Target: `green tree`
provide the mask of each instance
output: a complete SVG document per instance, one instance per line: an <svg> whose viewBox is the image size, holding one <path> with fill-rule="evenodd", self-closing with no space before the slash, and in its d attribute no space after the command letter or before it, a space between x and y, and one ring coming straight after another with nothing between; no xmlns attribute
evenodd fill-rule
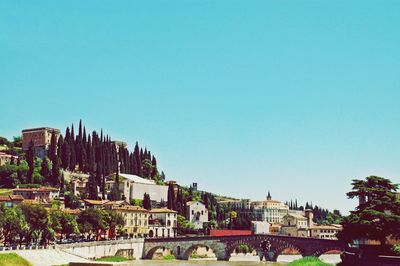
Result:
<svg viewBox="0 0 400 266"><path fill-rule="evenodd" d="M176 210L176 205L175 196L174 185L170 183L168 189L168 195L167 193L168 198L167 201L168 199L167 205L168 209L175 210Z"/></svg>
<svg viewBox="0 0 400 266"><path fill-rule="evenodd" d="M49 221L48 212L42 205L36 204L21 204L17 206L21 209L29 228L26 238L29 243L31 239L38 240L42 237L42 242L45 242L47 235L44 234L48 228Z"/></svg>
<svg viewBox="0 0 400 266"><path fill-rule="evenodd" d="M29 146L28 150L26 154L26 160L28 164L29 169L27 173L27 178L29 183L33 183L34 164L35 154L34 148L34 144L32 140L31 140L29 144Z"/></svg>
<svg viewBox="0 0 400 266"><path fill-rule="evenodd" d="M143 201L142 202L143 206L142 206L144 209L151 210L151 202L150 195L146 193L144 193Z"/></svg>
<svg viewBox="0 0 400 266"><path fill-rule="evenodd" d="M393 184L389 179L375 176L370 176L363 180L353 180L352 185L354 189L346 194L350 198L359 198L360 203L355 211L351 211L349 216L345 217L342 223L344 229L338 235L339 238L347 242L355 240L369 239L381 241L379 242L384 245L388 236L396 238L400 236L400 203L396 196L397 184Z"/></svg>
<svg viewBox="0 0 400 266"><path fill-rule="evenodd" d="M99 238L98 237L101 233L103 231L107 228L107 225L105 219L105 212L106 211L95 208L89 208L89 209L82 211L79 215L77 220L79 227L80 232L89 234L89 239L93 233L96 237L97 240Z"/></svg>
<svg viewBox="0 0 400 266"><path fill-rule="evenodd" d="M1 234L5 244L10 244L14 243L17 236L20 236L20 243L21 243L27 230L28 226L26 222L23 214L20 209L15 208L5 207L2 203L0 206L0 224L2 229Z"/></svg>
<svg viewBox="0 0 400 266"><path fill-rule="evenodd" d="M115 237L117 228L118 229L121 229L125 224L125 222L123 216L119 213L113 210L109 210L105 212L105 216L104 218L106 223L109 230L109 237L111 238Z"/></svg>
<svg viewBox="0 0 400 266"><path fill-rule="evenodd" d="M48 160L46 156L42 161L41 165L40 174L46 181L51 181L51 172Z"/></svg>

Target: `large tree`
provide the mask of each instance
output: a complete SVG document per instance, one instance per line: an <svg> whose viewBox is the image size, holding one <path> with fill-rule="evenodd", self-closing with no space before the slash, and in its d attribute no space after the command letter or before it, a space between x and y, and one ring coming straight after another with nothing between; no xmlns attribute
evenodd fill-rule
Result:
<svg viewBox="0 0 400 266"><path fill-rule="evenodd" d="M357 197L359 200L359 206L353 211L351 211L349 216L345 217L342 223L343 227L343 231L338 234L339 239L349 242L366 239L379 240L382 245L384 245L388 236L396 238L400 237L400 201L396 196L396 192L398 188L398 184L394 184L388 179L375 176L370 176L363 180L353 180L352 184L353 188L347 195L350 199Z"/></svg>
<svg viewBox="0 0 400 266"><path fill-rule="evenodd" d="M29 146L28 150L26 154L26 160L28 164L29 168L27 175L28 183L33 183L34 164L35 157L34 144L32 140L31 140L29 144Z"/></svg>

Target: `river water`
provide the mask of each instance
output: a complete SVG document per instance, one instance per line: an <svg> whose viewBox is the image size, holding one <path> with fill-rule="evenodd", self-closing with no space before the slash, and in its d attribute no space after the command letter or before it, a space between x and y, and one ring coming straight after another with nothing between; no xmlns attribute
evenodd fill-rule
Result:
<svg viewBox="0 0 400 266"><path fill-rule="evenodd" d="M279 266L283 266L290 262L295 260L301 258L301 255L280 255L278 258L278 262L259 262L259 258L256 256L243 256L231 257L230 261L219 261L208 259L199 259L186 261L178 260L167 261L159 260L138 260L131 263L132 266L147 266L151 265L158 266L172 266L176 265L181 266L227 266L252 265L260 265ZM334 254L330 255L324 255L320 256L320 259L325 262L335 265L340 262L340 255Z"/></svg>

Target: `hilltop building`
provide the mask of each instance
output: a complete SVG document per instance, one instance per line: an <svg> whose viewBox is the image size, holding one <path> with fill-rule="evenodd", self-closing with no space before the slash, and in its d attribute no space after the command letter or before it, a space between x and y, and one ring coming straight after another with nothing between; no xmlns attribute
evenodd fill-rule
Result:
<svg viewBox="0 0 400 266"><path fill-rule="evenodd" d="M186 210L187 217L185 218L195 225L195 229L203 229L203 224L208 222L209 221L208 216L208 211L206 207L202 202L196 201L190 201L186 203L187 212Z"/></svg>
<svg viewBox="0 0 400 266"><path fill-rule="evenodd" d="M11 162L13 159L16 164L18 157L18 156L11 155L3 152L0 152L0 166L1 166L7 163L11 163Z"/></svg>
<svg viewBox="0 0 400 266"><path fill-rule="evenodd" d="M218 205L221 207L229 207L237 209L250 209L251 205L251 200L249 199L233 199L231 200L223 200L218 202Z"/></svg>
<svg viewBox="0 0 400 266"><path fill-rule="evenodd" d="M21 196L26 200L32 200L44 203L48 203L53 200L54 200L59 197L59 189L50 187L42 187L40 188L19 188L13 189L13 195L20 196Z"/></svg>
<svg viewBox="0 0 400 266"><path fill-rule="evenodd" d="M261 217L261 220L264 221L271 223L279 223L279 224L283 223L283 218L289 211L289 207L285 204L279 201L275 200L272 199L270 192L269 191L266 200L260 201L253 201L250 203L251 207L254 211L254 215L255 214L259 217Z"/></svg>
<svg viewBox="0 0 400 266"><path fill-rule="evenodd" d="M135 175L120 173L119 176L119 189L121 193L125 198L125 200L129 203L131 200L138 199L142 200L145 193L149 194L152 201L160 202L167 201L168 196L168 186L162 185L158 185L152 180L143 178ZM109 194L111 192L115 184L116 174L106 177L106 189Z"/></svg>
<svg viewBox="0 0 400 266"><path fill-rule="evenodd" d="M56 134L57 141L60 134L60 130L58 129L47 127L40 127L42 128L38 128L26 129L22 130L22 147L24 151L28 151L30 143L32 140L34 146L35 154L38 157L42 159L46 156L47 156L47 151L51 141L51 139L53 132Z"/></svg>

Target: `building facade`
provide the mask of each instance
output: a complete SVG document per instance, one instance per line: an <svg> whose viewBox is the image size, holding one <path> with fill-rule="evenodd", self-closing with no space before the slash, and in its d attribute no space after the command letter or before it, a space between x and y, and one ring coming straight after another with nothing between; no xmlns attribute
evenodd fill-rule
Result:
<svg viewBox="0 0 400 266"><path fill-rule="evenodd" d="M149 211L150 216L149 217L149 232L148 237L152 238L163 237L175 237L177 234L177 213L176 211L164 208L157 209L153 209Z"/></svg>
<svg viewBox="0 0 400 266"><path fill-rule="evenodd" d="M250 203L254 213L257 217L261 217L261 220L264 221L274 224L276 223L281 224L283 223L283 217L288 214L289 210L289 207L283 203L279 201L275 200L273 200L269 192L268 193L266 200L260 201L253 201Z"/></svg>
<svg viewBox="0 0 400 266"><path fill-rule="evenodd" d="M43 187L41 188L19 188L13 189L13 195L19 195L23 197L25 199L38 201L39 202L48 203L55 199L59 197L59 189L55 188L47 187Z"/></svg>
<svg viewBox="0 0 400 266"><path fill-rule="evenodd" d="M126 234L132 237L147 237L149 230L149 211L139 206L134 206L126 204L119 202L114 203L109 203L105 204L105 209L109 209L114 210L122 215L125 221L124 228L126 230Z"/></svg>
<svg viewBox="0 0 400 266"><path fill-rule="evenodd" d="M38 157L42 159L47 155L47 151L51 141L51 139L53 132L57 135L56 136L57 141L60 134L60 130L58 129L46 127L40 127L42 128L38 128L26 129L22 130L22 147L24 151L27 151L32 140L34 146L35 154Z"/></svg>
<svg viewBox="0 0 400 266"><path fill-rule="evenodd" d="M7 163L11 163L13 160L16 164L18 157L19 156L16 156L4 153L5 152L0 152L0 166L1 166Z"/></svg>
<svg viewBox="0 0 400 266"><path fill-rule="evenodd" d="M158 202L167 201L168 190L168 186L162 185L158 185L152 180L143 178L135 175L120 173L119 176L119 189L122 195L124 195L125 199L128 203L132 200L137 199L142 200L144 196L144 192L150 195L150 200ZM107 177L106 185L106 189L108 193L112 191L115 183L116 175L114 174Z"/></svg>
<svg viewBox="0 0 400 266"><path fill-rule="evenodd" d="M208 216L208 211L206 207L202 202L196 201L188 201L186 205L187 210L186 211L188 221L195 225L195 229L203 229L203 224L208 222L209 221Z"/></svg>

